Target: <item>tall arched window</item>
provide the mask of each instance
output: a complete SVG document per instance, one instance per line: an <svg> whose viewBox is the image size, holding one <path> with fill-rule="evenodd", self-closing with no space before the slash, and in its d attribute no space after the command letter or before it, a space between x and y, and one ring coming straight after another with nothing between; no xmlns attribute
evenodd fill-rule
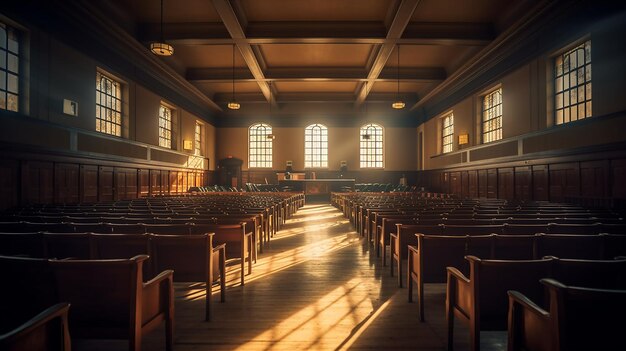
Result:
<svg viewBox="0 0 626 351"><path fill-rule="evenodd" d="M384 168L383 137L383 127L377 124L370 123L361 127L360 132L360 168Z"/></svg>
<svg viewBox="0 0 626 351"><path fill-rule="evenodd" d="M249 158L248 162L249 168L272 168L272 151L273 141L272 128L269 124L259 123L249 127Z"/></svg>
<svg viewBox="0 0 626 351"><path fill-rule="evenodd" d="M326 126L319 124L315 124L305 127L305 168L323 168L328 167L328 130Z"/></svg>

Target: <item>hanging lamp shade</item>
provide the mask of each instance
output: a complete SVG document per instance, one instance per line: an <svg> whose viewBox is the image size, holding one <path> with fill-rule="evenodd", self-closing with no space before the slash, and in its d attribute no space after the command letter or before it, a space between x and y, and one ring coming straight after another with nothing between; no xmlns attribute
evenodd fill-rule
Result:
<svg viewBox="0 0 626 351"><path fill-rule="evenodd" d="M160 25L160 41L150 43L150 49L153 54L160 56L171 56L174 52L174 47L166 43L164 39L163 28L163 0L161 0L161 10L160 14L161 18Z"/></svg>

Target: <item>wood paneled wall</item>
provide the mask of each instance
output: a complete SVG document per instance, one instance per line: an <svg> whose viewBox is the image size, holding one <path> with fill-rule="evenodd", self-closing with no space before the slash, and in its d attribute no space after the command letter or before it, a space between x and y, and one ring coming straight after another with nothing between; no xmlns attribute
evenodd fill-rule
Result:
<svg viewBox="0 0 626 351"><path fill-rule="evenodd" d="M31 160L1 159L0 164L0 210L20 205L32 204L94 202L125 200L154 195L167 194L176 194L186 192L189 187L206 185L207 176L206 171L169 169L150 169L142 165L122 164L118 166L113 166L93 164L82 164L80 158L73 162L63 162Z"/></svg>
<svg viewBox="0 0 626 351"><path fill-rule="evenodd" d="M626 158L622 158L561 162L557 161L543 164L529 166L503 165L495 165L473 169L424 171L420 177L420 184L430 190L453 193L463 197L480 197L525 200L544 200L558 202L570 201L577 199L626 199Z"/></svg>

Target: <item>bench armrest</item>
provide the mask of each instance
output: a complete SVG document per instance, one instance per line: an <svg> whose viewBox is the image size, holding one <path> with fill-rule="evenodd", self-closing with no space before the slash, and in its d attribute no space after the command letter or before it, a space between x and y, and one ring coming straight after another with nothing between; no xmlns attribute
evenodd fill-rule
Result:
<svg viewBox="0 0 626 351"><path fill-rule="evenodd" d="M145 325L158 318L162 315L164 319L173 318L174 308L174 303L173 270L165 270L152 279L147 282L143 283L142 306L142 325Z"/></svg>
<svg viewBox="0 0 626 351"><path fill-rule="evenodd" d="M447 267L447 275L446 310L448 314L455 310L463 314L469 320L472 309L472 301L474 297L472 293L469 279L455 267Z"/></svg>
<svg viewBox="0 0 626 351"><path fill-rule="evenodd" d="M528 349L537 350L548 350L552 349L552 339L553 335L550 318L550 314L518 291L508 291L509 302L508 319L508 341L509 349L514 350Z"/></svg>

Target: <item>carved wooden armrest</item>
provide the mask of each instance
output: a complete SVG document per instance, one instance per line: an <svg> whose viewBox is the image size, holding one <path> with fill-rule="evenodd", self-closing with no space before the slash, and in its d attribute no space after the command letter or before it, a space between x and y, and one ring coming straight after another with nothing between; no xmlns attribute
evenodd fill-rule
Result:
<svg viewBox="0 0 626 351"><path fill-rule="evenodd" d="M534 302L521 293L517 291L510 290L508 292L510 308L512 306L518 305L522 308L540 317L547 318L549 317L549 312L545 310L539 306Z"/></svg>
<svg viewBox="0 0 626 351"><path fill-rule="evenodd" d="M147 282L143 283L142 305L142 320L144 325L150 322L162 313L169 317L173 316L174 306L173 270L165 270L152 279Z"/></svg>
<svg viewBox="0 0 626 351"><path fill-rule="evenodd" d="M458 283L466 285L469 285L470 281L467 277L456 268L454 267L447 267L448 277L449 284L451 280L453 280Z"/></svg>

